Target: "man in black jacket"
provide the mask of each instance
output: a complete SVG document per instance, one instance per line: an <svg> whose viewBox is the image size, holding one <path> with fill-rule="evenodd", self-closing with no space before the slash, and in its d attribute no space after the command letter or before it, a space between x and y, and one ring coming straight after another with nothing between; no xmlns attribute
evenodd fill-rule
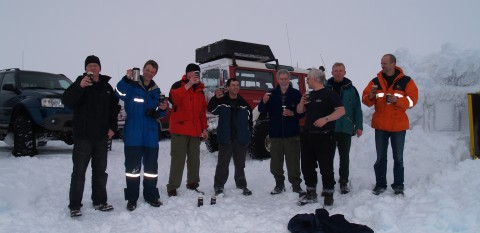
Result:
<svg viewBox="0 0 480 233"><path fill-rule="evenodd" d="M107 203L107 198L106 187L108 175L106 172L107 164L107 149L108 141L114 134L114 132L117 128L118 99L115 95L112 87L108 82L111 77L100 74L101 66L99 58L93 55L86 57L85 64L85 73L77 78L75 82L65 91L62 98L62 102L67 106L73 109L74 114L73 118L74 122L73 131L74 146L72 154L73 166L69 195L70 204L69 205L71 217L81 216L82 199L83 195L85 180L85 173L91 158L92 162L92 193L91 197L96 210L105 211L113 210L113 207Z"/></svg>
<svg viewBox="0 0 480 233"><path fill-rule="evenodd" d="M238 94L240 89L240 82L236 79L228 79L227 86L228 93L224 94L222 90L216 90L215 97L212 97L208 104L208 111L219 116L217 132L217 139L219 151L218 154L218 160L215 173L214 184L215 196L224 196L223 188L228 178L230 160L233 156L235 171L234 178L237 188L242 189L245 196L251 195L253 193L248 189L244 171L246 156L246 150L250 135L250 130L252 123L252 118L251 109L247 102Z"/></svg>

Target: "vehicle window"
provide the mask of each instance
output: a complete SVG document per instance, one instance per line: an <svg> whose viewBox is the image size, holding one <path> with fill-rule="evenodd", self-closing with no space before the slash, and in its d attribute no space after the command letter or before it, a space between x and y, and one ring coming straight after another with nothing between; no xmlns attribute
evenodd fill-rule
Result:
<svg viewBox="0 0 480 233"><path fill-rule="evenodd" d="M61 89L65 90L72 82L67 78L65 76L48 74L47 73L25 72L21 72L19 75L19 80L21 88L42 89Z"/></svg>
<svg viewBox="0 0 480 233"><path fill-rule="evenodd" d="M3 90L3 86L7 84L13 84L13 86L16 86L15 81L14 73L6 73L3 80L2 86L2 90Z"/></svg>
<svg viewBox="0 0 480 233"><path fill-rule="evenodd" d="M292 79L290 79L292 87L295 89L299 90L299 79L297 75L290 75L290 78Z"/></svg>
<svg viewBox="0 0 480 233"><path fill-rule="evenodd" d="M202 71L201 75L201 79L205 86L206 87L218 87L220 84L220 69L218 68L215 68L203 71Z"/></svg>
<svg viewBox="0 0 480 233"><path fill-rule="evenodd" d="M274 80L273 75L273 73L269 72L259 71L245 70L237 69L235 74L236 78L240 81L240 85L242 89L254 89L265 90L272 89L274 85L273 80Z"/></svg>

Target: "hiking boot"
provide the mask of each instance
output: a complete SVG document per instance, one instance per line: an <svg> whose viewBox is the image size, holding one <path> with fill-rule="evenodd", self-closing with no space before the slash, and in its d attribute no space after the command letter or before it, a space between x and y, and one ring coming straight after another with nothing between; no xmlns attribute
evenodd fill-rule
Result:
<svg viewBox="0 0 480 233"><path fill-rule="evenodd" d="M194 190L198 188L199 187L199 183L187 183L186 185L187 189Z"/></svg>
<svg viewBox="0 0 480 233"><path fill-rule="evenodd" d="M397 195L404 195L404 188L400 187L395 188L392 190L394 190L394 194Z"/></svg>
<svg viewBox="0 0 480 233"><path fill-rule="evenodd" d="M300 199L297 204L301 206L308 204L315 203L317 203L317 195L316 190L307 190L306 194L302 197Z"/></svg>
<svg viewBox="0 0 480 233"><path fill-rule="evenodd" d="M272 191L269 193L272 195L281 194L279 193L285 192L285 188L284 185L276 185Z"/></svg>
<svg viewBox="0 0 480 233"><path fill-rule="evenodd" d="M221 196L221 197L225 196L223 189L218 189L216 190L215 191L215 196Z"/></svg>
<svg viewBox="0 0 480 233"><path fill-rule="evenodd" d="M82 216L82 211L81 213L80 208L74 208L70 209L70 215L73 219L73 217L78 217Z"/></svg>
<svg viewBox="0 0 480 233"><path fill-rule="evenodd" d="M146 201L150 206L155 207L159 207L164 204L159 200L158 199L156 200Z"/></svg>
<svg viewBox="0 0 480 233"><path fill-rule="evenodd" d="M137 205L136 201L128 201L127 203L127 207L126 207L128 211L132 211L136 209Z"/></svg>
<svg viewBox="0 0 480 233"><path fill-rule="evenodd" d="M322 190L321 195L323 198L327 193L327 191L326 190Z"/></svg>
<svg viewBox="0 0 480 233"><path fill-rule="evenodd" d="M304 193L304 191L299 184L297 185L293 185L292 187L292 191L296 193L300 193L298 194Z"/></svg>
<svg viewBox="0 0 480 233"><path fill-rule="evenodd" d="M110 211L114 209L112 205L109 205L108 203L105 203L101 204L94 204L94 206L95 210L106 211Z"/></svg>
<svg viewBox="0 0 480 233"><path fill-rule="evenodd" d="M372 190L372 194L377 195L378 195L386 191L386 188L375 186L376 187Z"/></svg>
<svg viewBox="0 0 480 233"><path fill-rule="evenodd" d="M248 196L252 195L252 191L251 191L247 188L246 187L241 190L243 190L242 193L244 196Z"/></svg>
<svg viewBox="0 0 480 233"><path fill-rule="evenodd" d="M168 196L170 197L177 196L177 192L175 188L174 190L167 191Z"/></svg>
<svg viewBox="0 0 480 233"><path fill-rule="evenodd" d="M348 186L348 183L340 183L340 186L341 194L346 194L350 192L350 190Z"/></svg>
<svg viewBox="0 0 480 233"><path fill-rule="evenodd" d="M334 202L333 195L333 193L326 193L324 197L324 206L332 206Z"/></svg>

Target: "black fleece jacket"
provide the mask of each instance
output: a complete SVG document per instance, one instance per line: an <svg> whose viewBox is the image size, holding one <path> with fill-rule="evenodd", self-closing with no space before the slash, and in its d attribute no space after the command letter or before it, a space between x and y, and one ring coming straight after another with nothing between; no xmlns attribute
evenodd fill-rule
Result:
<svg viewBox="0 0 480 233"><path fill-rule="evenodd" d="M95 82L92 86L81 88L80 83L84 76L83 75L78 77L74 83L66 89L62 97L62 101L65 106L73 109L74 114L73 119L74 123L73 130L73 138L97 140L106 137L109 129L115 131L118 125L117 118L119 108L118 104L119 100L115 95L112 86L107 82L112 78L104 75L100 75L99 82Z"/></svg>

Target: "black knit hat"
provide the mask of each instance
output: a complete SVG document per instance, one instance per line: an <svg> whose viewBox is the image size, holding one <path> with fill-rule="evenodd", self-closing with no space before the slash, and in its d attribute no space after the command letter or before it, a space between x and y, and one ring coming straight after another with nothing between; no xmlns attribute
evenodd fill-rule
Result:
<svg viewBox="0 0 480 233"><path fill-rule="evenodd" d="M99 65L99 66L101 70L101 65L100 60L97 56L91 55L87 57L85 61L85 70L87 66L87 65L91 63L94 63Z"/></svg>
<svg viewBox="0 0 480 233"><path fill-rule="evenodd" d="M200 68L197 64L191 63L187 65L186 69L186 73L190 72L191 71L200 71Z"/></svg>

